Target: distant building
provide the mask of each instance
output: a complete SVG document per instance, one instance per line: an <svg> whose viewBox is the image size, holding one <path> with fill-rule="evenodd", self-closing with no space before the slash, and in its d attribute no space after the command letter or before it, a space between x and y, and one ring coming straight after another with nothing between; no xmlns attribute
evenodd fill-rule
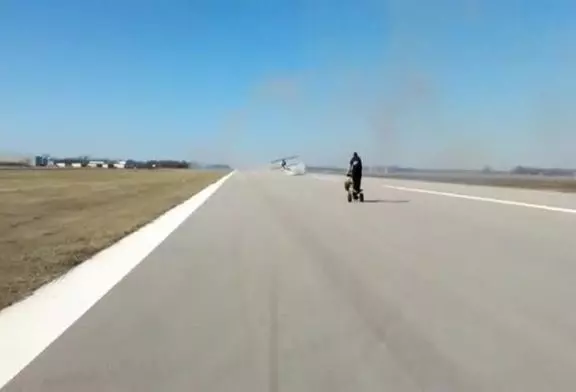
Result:
<svg viewBox="0 0 576 392"><path fill-rule="evenodd" d="M108 162L105 160L89 160L87 164L88 167L95 168L102 168L107 166Z"/></svg>
<svg viewBox="0 0 576 392"><path fill-rule="evenodd" d="M49 156L45 155L41 156L35 156L34 163L35 166L40 167L44 167L49 166L50 160Z"/></svg>
<svg viewBox="0 0 576 392"><path fill-rule="evenodd" d="M34 156L28 163L40 167L54 166L61 168L94 168L117 169L144 169L167 168L190 168L190 163L185 161L171 160L159 160L137 161L129 159L115 160L104 158L91 158L87 156L60 158L51 158L48 154Z"/></svg>
<svg viewBox="0 0 576 392"><path fill-rule="evenodd" d="M80 158L64 158L60 159L55 159L53 160L54 164L56 167L64 168L66 167L79 168L85 167L87 163L84 159Z"/></svg>

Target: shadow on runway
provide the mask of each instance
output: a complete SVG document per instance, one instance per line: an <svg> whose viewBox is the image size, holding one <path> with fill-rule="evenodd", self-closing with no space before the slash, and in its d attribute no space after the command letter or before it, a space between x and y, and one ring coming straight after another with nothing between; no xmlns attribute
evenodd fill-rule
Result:
<svg viewBox="0 0 576 392"><path fill-rule="evenodd" d="M390 203L394 204L399 203L408 203L411 201L409 200L394 200L376 199L366 199L365 198L364 203Z"/></svg>

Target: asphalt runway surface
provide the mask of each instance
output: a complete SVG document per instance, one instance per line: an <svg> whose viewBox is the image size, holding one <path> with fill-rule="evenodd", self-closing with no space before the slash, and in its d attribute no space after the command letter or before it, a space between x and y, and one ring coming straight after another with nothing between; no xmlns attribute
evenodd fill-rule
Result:
<svg viewBox="0 0 576 392"><path fill-rule="evenodd" d="M481 391L576 391L576 253L574 243L576 215L388 188L386 184L398 185L576 208L576 197L539 192L369 179L365 179L366 204L347 204L341 177L317 176L288 177L276 172L239 172L144 261L1 391L5 392L148 391L248 392Z"/></svg>

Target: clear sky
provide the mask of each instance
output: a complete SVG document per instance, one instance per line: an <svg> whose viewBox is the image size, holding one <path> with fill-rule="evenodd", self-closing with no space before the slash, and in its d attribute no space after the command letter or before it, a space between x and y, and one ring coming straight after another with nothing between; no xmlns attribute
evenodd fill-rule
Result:
<svg viewBox="0 0 576 392"><path fill-rule="evenodd" d="M480 167L487 163L499 168L520 164L576 166L576 0L231 0L0 0L0 152L41 153L119 157L196 159L206 161L228 161L236 165L262 163L284 154L300 153L307 163L345 164L352 151L358 151L367 164L397 164L436 167Z"/></svg>

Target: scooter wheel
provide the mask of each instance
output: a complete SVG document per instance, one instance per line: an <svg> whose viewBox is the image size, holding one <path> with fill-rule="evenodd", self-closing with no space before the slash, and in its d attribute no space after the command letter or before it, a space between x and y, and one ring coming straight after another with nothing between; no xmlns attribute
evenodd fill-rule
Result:
<svg viewBox="0 0 576 392"><path fill-rule="evenodd" d="M362 193L360 193L359 197L359 201L362 202L364 202L364 194Z"/></svg>
<svg viewBox="0 0 576 392"><path fill-rule="evenodd" d="M347 198L348 202L351 203L352 201L352 197L351 193L348 193Z"/></svg>

